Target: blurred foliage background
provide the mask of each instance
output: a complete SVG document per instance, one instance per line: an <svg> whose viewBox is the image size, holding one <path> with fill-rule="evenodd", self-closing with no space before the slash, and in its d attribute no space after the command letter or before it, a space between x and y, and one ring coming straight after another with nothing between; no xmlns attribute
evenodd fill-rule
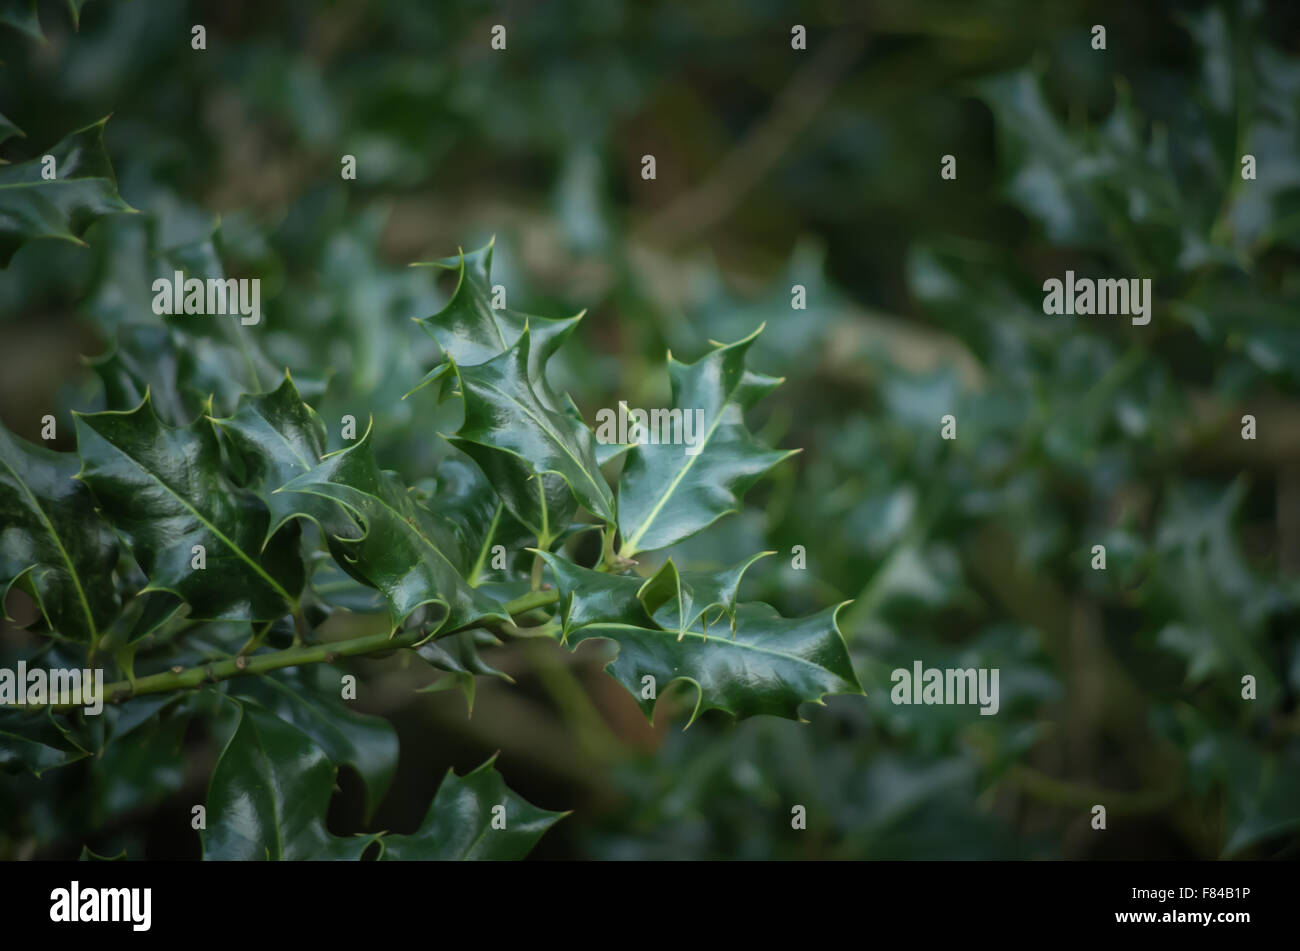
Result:
<svg viewBox="0 0 1300 951"><path fill-rule="evenodd" d="M457 692L413 693L431 674L393 661L360 664L359 708L391 718L402 740L398 776L371 827L411 832L448 764L463 772L496 749L509 785L542 807L575 810L534 853L551 858L1295 858L1300 837L1300 276L1300 8L1284 3L804 2L557 0L550 2L86 2L75 30L64 3L37 4L45 40L0 27L0 111L27 134L0 143L0 159L23 160L101 117L122 195L143 214L102 220L80 246L36 241L0 273L0 416L13 432L37 439L43 413L135 402L131 385L148 381L177 418L193 417L208 394L225 414L241 391L271 388L287 365L338 437L338 417L374 415L380 460L413 480L431 479L457 421L425 391L404 400L437 353L410 320L435 312L452 288L409 264L496 242L493 273L514 308L554 317L588 310L562 361L562 381L590 421L598 407L666 405L665 350L693 360L711 339L734 340L766 321L752 363L787 380L755 419L770 440L806 450L750 493L747 510L666 555L708 569L774 549L748 573L745 594L796 615L854 598L840 619L867 694L807 710L809 723L704 718L685 732L668 696L653 727L601 668L601 653L526 641L484 655L518 683L482 678L471 717ZM154 858L196 857L188 805L200 801L216 750L193 730L148 741L169 755L83 762L33 783L3 777L0 855L54 857L92 848ZM248 353L197 317L182 332L151 314L149 283L175 265L261 280L264 320ZM927 666L1000 667L1002 710L891 705L889 672L919 659ZM1153 279L1154 319L1044 317L1041 282L1064 274ZM339 834L361 828L361 785L345 770L329 821ZM360 612L330 621L347 630L383 623ZM938 439L943 414L957 416L958 440ZM1091 830L1092 804L1107 805L1108 830ZM939 179L942 155L957 157L957 181ZM807 831L790 829L793 804L808 807ZM656 155L657 180L641 180L641 155ZM508 27L506 52L488 46L496 23ZM1092 545L1107 546L1107 570L1090 569ZM1257 156L1258 180L1240 178L1244 153ZM793 283L807 287L807 310L790 309ZM794 23L807 27L807 51L790 49ZM1107 26L1107 50L1090 47L1092 24ZM205 24L208 49L192 50L190 27ZM1258 439L1241 439L1242 414L1257 417ZM356 181L339 177L342 155L357 157ZM1258 679L1258 700L1242 700L1242 675ZM792 568L793 546L806 547L807 570Z"/></svg>

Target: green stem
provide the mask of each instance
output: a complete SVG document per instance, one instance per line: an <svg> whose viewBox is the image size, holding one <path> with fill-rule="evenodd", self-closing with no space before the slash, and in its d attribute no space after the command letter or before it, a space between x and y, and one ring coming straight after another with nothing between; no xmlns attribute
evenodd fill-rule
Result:
<svg viewBox="0 0 1300 951"><path fill-rule="evenodd" d="M269 630L273 622L268 621L262 626L260 630L253 633L243 647L239 650L239 655L249 655L259 647Z"/></svg>
<svg viewBox="0 0 1300 951"><path fill-rule="evenodd" d="M105 701L117 703L138 696L191 688L249 674L258 674L277 669L317 663L332 663L343 657L359 656L413 647L427 636L423 631L415 630L392 635L381 633L346 640L314 645L298 645L281 650L254 656L239 656L177 671L166 671L129 681L121 681L105 685L103 693ZM515 616L558 601L558 590L532 592L505 604L506 612ZM66 712L85 705L81 703L47 705L49 709L56 712Z"/></svg>
<svg viewBox="0 0 1300 951"><path fill-rule="evenodd" d="M539 553L534 555L531 571L531 588L534 593L541 589L544 563L542 556Z"/></svg>
<svg viewBox="0 0 1300 951"><path fill-rule="evenodd" d="M600 562L597 566L597 570L608 570L613 566L616 557L614 549L614 541L617 528L612 524L606 524L602 531L602 553Z"/></svg>

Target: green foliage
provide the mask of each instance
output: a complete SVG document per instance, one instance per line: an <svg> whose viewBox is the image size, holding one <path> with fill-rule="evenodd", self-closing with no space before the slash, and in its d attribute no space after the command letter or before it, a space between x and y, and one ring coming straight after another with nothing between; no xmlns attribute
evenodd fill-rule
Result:
<svg viewBox="0 0 1300 951"><path fill-rule="evenodd" d="M710 354L693 364L683 364L668 357L674 409L687 413L702 411L703 426L690 453L682 453L677 447L660 443L635 446L629 451L620 484L620 529L623 536L621 556L629 558L639 552L665 548L695 534L726 513L737 511L741 495L767 470L794 453L770 451L758 444L745 428L742 413L782 381L748 370L744 364L745 354L759 334L759 330L737 343L717 346Z"/></svg>
<svg viewBox="0 0 1300 951"><path fill-rule="evenodd" d="M0 267L6 267L18 247L32 239L53 238L80 244L80 237L93 222L105 215L134 211L118 194L110 162L102 144L105 119L68 135L41 156L0 168ZM17 132L17 127L0 118L0 142ZM53 158L53 179L42 174L48 167L45 158Z"/></svg>
<svg viewBox="0 0 1300 951"><path fill-rule="evenodd" d="M305 575L294 530L278 532L265 547L271 513L253 492L235 485L223 469L220 448L210 421L202 418L186 427L170 427L159 420L147 395L137 409L76 416L82 469L75 477L91 489L104 520L124 538L150 583L142 591L171 591L187 602L196 618L272 621L296 610ZM204 567L195 561L202 555Z"/></svg>
<svg viewBox="0 0 1300 951"><path fill-rule="evenodd" d="M600 857L809 858L1273 857L1295 854L1300 670L1294 461L1300 345L1295 329L1300 64L1274 41L1296 22L1282 4L1066 3L1050 18L1017 1L1003 24L971 4L886 3L867 25L847 2L805 12L811 49L791 57L786 11L733 5L570 0L512 11L509 57L483 56L481 4L415 6L380 0L355 20L347 5L236 5L240 27L195 56L180 4L90 4L78 30L24 2L1 6L0 134L0 332L3 336L0 579L26 632L4 629L0 664L105 665L117 696L102 714L0 710L0 855L146 855L145 823L199 855L421 857L520 856L555 818L519 800L488 767L432 785L450 757L462 771L497 747L512 785L577 810L545 843ZM1157 306L1150 326L1044 317L1042 280L1075 273L1153 278ZM1001 669L1000 713L890 703L890 671L925 664ZM179 270L185 277L262 279L265 322L153 314L151 281ZM594 441L594 410L621 403L707 409L702 451ZM207 750L221 757L207 791L209 830L196 835L177 809L206 799L185 769ZM39 180L40 146L111 112L64 142L58 183ZM858 33L867 46L836 75L822 51ZM1116 835L1082 835L1089 806L1109 802ZM1093 55L1078 24L1111 23L1111 49ZM36 447L34 420L56 414L59 453ZM635 179L644 151L659 155L660 182ZM463 690L474 718L425 693ZM934 158L958 155L960 179L938 180ZM340 698L343 674L357 676L363 710ZM358 181L338 181L339 154L358 156ZM426 789L401 775L441 757ZM516 305L560 318L491 306L496 282ZM790 804L808 806L809 829L789 829ZM938 440L938 419L951 412L960 438ZM207 575L190 568L193 544L206 545ZM1259 440L1239 438L1244 413L1258 418ZM790 310L792 284L806 287L808 310ZM1107 546L1107 570L1089 568L1092 545ZM358 420L359 441L341 438L342 416Z"/></svg>
<svg viewBox="0 0 1300 951"><path fill-rule="evenodd" d="M111 349L91 363L103 382L106 410L76 414L77 454L59 454L4 434L5 581L35 592L47 636L85 644L88 662L104 646L124 680L107 688L110 700L161 714L152 696L211 679L213 702L164 721L179 728L198 716L222 739L206 800L210 822L200 830L205 859L360 858L379 835L334 836L324 822L338 767L350 766L364 781L367 816L382 799L396 766L396 736L384 720L352 713L323 686L278 668L305 658L336 594L316 589L325 553L352 582L380 591L388 605L390 640L363 639L355 650L411 649L473 699L476 676L502 676L477 654L518 616L564 604L542 631L573 646L595 637L619 644L609 672L636 694L647 675L664 687L684 679L699 690L694 714L713 708L741 717L764 713L796 718L798 705L830 693L861 693L832 610L790 622L765 605L737 604L740 579L754 558L722 573L678 572L671 559L647 578L630 575L631 555L692 536L738 506L740 495L787 453L762 450L743 427L742 411L778 382L745 369L742 357L756 334L690 365L670 363L678 406L701 404L708 422L695 457L678 446L632 447L617 498L597 461L595 437L572 400L557 389L546 368L579 319L551 320L491 309L487 296L492 244L454 262L459 282L447 305L422 324L440 346L443 361L423 382L441 378L464 407L464 421L449 442L475 464L447 460L429 491L413 491L398 473L379 468L373 422L359 439L331 453L326 424L286 373L275 390L230 392L231 380L265 381L266 358L240 331L139 323L139 308L115 307L148 280L148 266L107 273L93 306L117 334ZM508 792L489 762L461 779L449 774L417 833L381 839L383 858L519 858L558 817ZM3 762L37 775L85 754L76 733L94 729L61 708L40 718L6 716ZM211 235L185 251L144 254L190 273L221 273ZM604 525L606 557L595 570L580 567L553 546ZM520 569L488 567L489 555L506 545L535 552L528 584ZM218 415L214 394L195 407L205 362L223 382L228 415ZM157 727L137 724L124 735L101 737L100 749L124 752ZM612 555L620 505L626 514L622 556ZM330 660L355 651L348 641L310 658ZM496 827L491 807L505 803L507 826ZM548 564L560 589L539 585Z"/></svg>
<svg viewBox="0 0 1300 951"><path fill-rule="evenodd" d="M111 531L95 516L95 506L85 485L74 480L80 464L74 453L58 453L26 442L0 428L0 516L5 526L5 545L0 551L0 580L6 593L14 583L25 584L37 599L52 628L73 639L94 644L119 609L111 576L117 561L117 547Z"/></svg>
<svg viewBox="0 0 1300 951"><path fill-rule="evenodd" d="M449 770L435 796L425 820L413 835L387 835L381 841L383 848L380 860L516 860L528 854L548 828L564 817L565 813L552 812L532 806L506 787L502 778L493 767L494 757L461 778ZM493 809L501 810L495 817Z"/></svg>

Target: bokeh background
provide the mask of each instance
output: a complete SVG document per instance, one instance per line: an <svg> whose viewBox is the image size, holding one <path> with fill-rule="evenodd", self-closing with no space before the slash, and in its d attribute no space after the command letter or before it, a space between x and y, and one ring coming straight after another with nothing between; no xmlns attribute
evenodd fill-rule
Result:
<svg viewBox="0 0 1300 951"><path fill-rule="evenodd" d="M361 708L393 720L402 741L397 779L370 827L412 832L447 766L463 772L497 749L508 784L538 806L573 810L534 853L547 858L1294 858L1300 850L1300 398L1300 7L1282 3L799 2L173 2L90 0L75 31L65 3L37 3L45 41L0 25L0 111L27 134L0 143L0 159L23 160L101 117L122 196L143 214L100 221L80 246L29 243L0 274L0 419L33 440L45 412L106 407L129 379L172 386L181 416L211 393L219 413L288 366L327 420L374 415L381 462L417 481L431 475L458 420L427 391L402 399L436 360L436 347L410 321L437 310L452 288L409 264L496 242L493 274L517 310L556 316L588 311L560 361L561 381L590 420L598 407L666 405L665 349L689 360L766 322L751 362L787 382L755 411L754 428L780 447L805 449L751 492L746 510L669 553L693 567L726 566L767 548L742 592L796 615L854 598L840 622L867 694L807 709L808 723L704 717L684 733L683 695L666 695L653 727L601 668L601 653L523 641L484 655L517 684L481 677L471 717L459 692L415 693L434 673L396 660L359 663ZM216 749L196 726L157 755L80 763L36 781L0 776L0 858L76 856L81 846L151 858L198 857L188 809L202 799ZM209 332L168 333L149 309L149 282L175 262L263 281L257 359L231 360ZM927 666L1000 667L1001 711L891 705L889 671L919 659ZM1064 274L1152 278L1154 319L1044 317L1041 284ZM337 834L363 829L360 781L344 770L329 818ZM330 620L339 636L384 624L361 611ZM937 438L944 414L958 417L958 440ZM790 829L791 805L808 807L808 830ZM1092 804L1107 805L1108 830L1090 828ZM489 48L492 25L507 26L507 51ZM791 50L791 25L807 27L808 50ZM190 49L191 25L207 27L207 50ZM641 155L656 155L657 180L641 180ZM940 180L942 155L957 157L957 180ZM1092 545L1107 546L1107 570L1090 569ZM357 180L340 179L342 155L357 157ZM807 310L790 309L794 283L807 287ZM1257 157L1258 179L1240 178L1244 153ZM1258 439L1240 438L1244 413L1256 416ZM1091 48L1092 25L1107 27L1107 49ZM1257 678L1258 699L1241 699L1244 674ZM0 641L21 647L25 633L7 624ZM807 569L792 568L793 546L806 547Z"/></svg>

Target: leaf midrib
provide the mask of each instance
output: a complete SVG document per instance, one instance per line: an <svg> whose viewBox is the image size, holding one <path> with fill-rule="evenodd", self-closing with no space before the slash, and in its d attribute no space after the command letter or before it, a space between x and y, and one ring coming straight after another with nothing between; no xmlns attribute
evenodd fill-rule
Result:
<svg viewBox="0 0 1300 951"><path fill-rule="evenodd" d="M686 463L669 485L667 489L637 530L625 544L626 556L630 557L638 551L637 546L646 533L695 461L702 456L716 430L720 424L727 408L731 403L734 395L743 380L743 374L734 387L726 393L719 410L700 444L697 452L688 456ZM691 411L683 407L683 412Z"/></svg>
<svg viewBox="0 0 1300 951"><path fill-rule="evenodd" d="M454 575L461 577L460 572L436 543L421 530L414 521L408 521L406 516L396 509L381 496L355 487L346 483L329 481L328 483L354 492L361 496L372 499L382 508L391 514L399 524L405 527L409 533L417 538L451 570ZM315 495L338 502L343 501L320 491L305 486L301 488L288 490ZM374 529L371 525L367 532L367 538Z"/></svg>
<svg viewBox="0 0 1300 951"><path fill-rule="evenodd" d="M689 631L685 637L692 638L697 636L704 641L711 641L738 649L748 650L790 661L800 663L826 673L839 677L835 672L804 658L791 654L783 653L737 640ZM635 625L613 622L597 622L578 628L574 633L580 633L587 630L608 628L641 632L649 634L663 634L671 637L677 642L676 632L665 630L656 630ZM686 643L685 638L680 643Z"/></svg>
<svg viewBox="0 0 1300 951"><path fill-rule="evenodd" d="M537 423L542 430L559 449L572 460L579 470L596 491L596 496L606 502L605 496L600 491L600 487L583 462L571 451L555 431L548 425L544 419L538 417L529 407L494 384L483 381L475 381L475 385L491 390L510 402L518 406L523 412Z"/></svg>
<svg viewBox="0 0 1300 951"><path fill-rule="evenodd" d="M279 808L280 804L273 790L278 786L272 773L272 762L266 750L262 735L253 721L249 720L248 725L256 740L257 751L262 764L263 779L266 783L266 792L271 801L270 811L273 823L274 839L277 851L276 860L284 859L284 843L282 825L280 819ZM241 706L241 722L246 715Z"/></svg>
<svg viewBox="0 0 1300 951"><path fill-rule="evenodd" d="M121 455L133 463L136 468L159 485L206 527L222 542L271 586L285 601L295 613L297 601L273 578L263 568L222 532L196 508L157 475L151 471L139 460L106 438L101 436L104 441Z"/></svg>
<svg viewBox="0 0 1300 951"><path fill-rule="evenodd" d="M26 482L6 460L0 458L0 462L8 469L29 499L31 504L56 546L66 566L77 592L78 599L86 616L92 636L92 643L98 640L98 630L91 612L89 604L76 569L60 538L44 510Z"/></svg>

